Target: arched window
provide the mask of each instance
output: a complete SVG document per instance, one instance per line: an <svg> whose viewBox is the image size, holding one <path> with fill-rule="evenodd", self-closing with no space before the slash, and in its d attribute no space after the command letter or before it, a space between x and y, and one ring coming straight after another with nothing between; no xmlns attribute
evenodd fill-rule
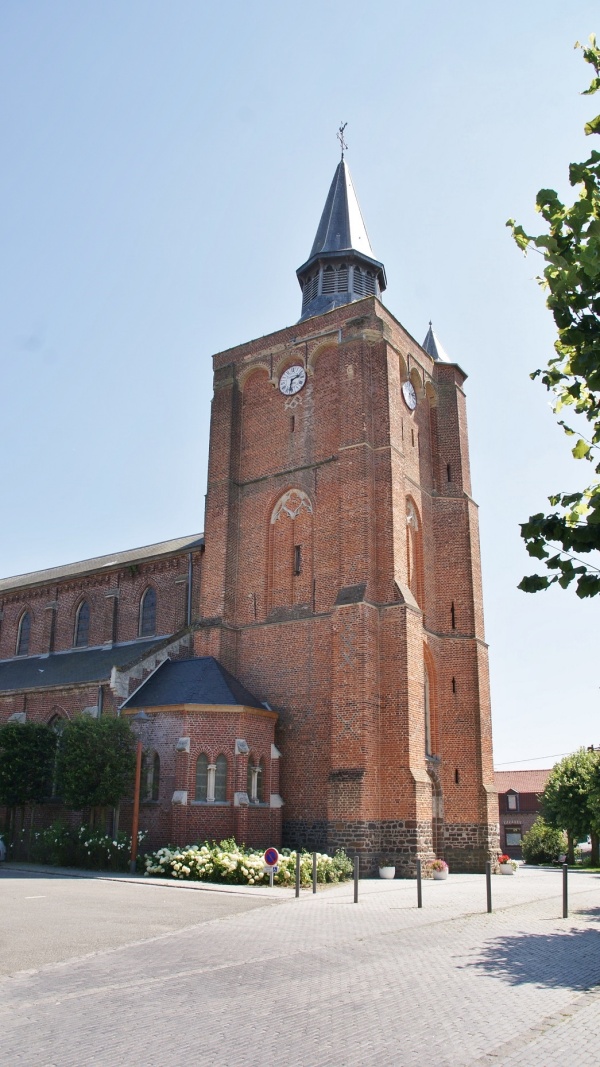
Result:
<svg viewBox="0 0 600 1067"><path fill-rule="evenodd" d="M301 604L312 605L314 598L313 571L313 506L307 494L302 490L295 488L287 491L277 502L272 512L269 526L267 560L267 610Z"/></svg>
<svg viewBox="0 0 600 1067"><path fill-rule="evenodd" d="M143 801L157 801L159 797L160 779L160 758L158 752L144 752L142 758L142 764L140 786L140 799Z"/></svg>
<svg viewBox="0 0 600 1067"><path fill-rule="evenodd" d="M24 656L28 654L29 650L31 623L31 617L29 612L25 611L22 615L19 622L18 629L16 647L16 656Z"/></svg>
<svg viewBox="0 0 600 1067"><path fill-rule="evenodd" d="M434 757L439 748L438 722L437 711L437 687L435 663L426 643L423 648L423 702L424 724L424 738L425 756Z"/></svg>
<svg viewBox="0 0 600 1067"><path fill-rule="evenodd" d="M84 647L88 645L89 641L90 615L90 608L88 602L84 600L79 606L76 616L74 638L74 647Z"/></svg>
<svg viewBox="0 0 600 1067"><path fill-rule="evenodd" d="M423 608L423 556L421 523L415 505L411 500L407 499L407 511L406 515L407 531L407 571L408 585L419 606Z"/></svg>
<svg viewBox="0 0 600 1067"><path fill-rule="evenodd" d="M227 784L227 758L223 755L219 755L216 760L214 786L214 800L222 802L226 800Z"/></svg>
<svg viewBox="0 0 600 1067"><path fill-rule="evenodd" d="M156 632L156 608L157 600L156 593L153 587L149 586L142 595L140 606L139 631L139 636L153 636Z"/></svg>
<svg viewBox="0 0 600 1067"><path fill-rule="evenodd" d="M428 670L426 665L424 665L424 718L425 740L425 754L429 757L432 753L431 728L430 686Z"/></svg>
<svg viewBox="0 0 600 1067"><path fill-rule="evenodd" d="M206 754L202 753L198 757L196 765L196 774L195 797L196 801L207 801L208 797L208 759Z"/></svg>

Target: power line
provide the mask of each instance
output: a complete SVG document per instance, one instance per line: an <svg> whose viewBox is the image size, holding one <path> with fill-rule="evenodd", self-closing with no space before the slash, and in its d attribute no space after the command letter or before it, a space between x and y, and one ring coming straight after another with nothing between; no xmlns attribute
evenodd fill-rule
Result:
<svg viewBox="0 0 600 1067"><path fill-rule="evenodd" d="M552 759L571 754L571 751L561 753L542 756L540 757L529 757L529 759L505 761L505 762L496 764L497 767L506 766L509 764L519 764L537 761L544 759Z"/></svg>

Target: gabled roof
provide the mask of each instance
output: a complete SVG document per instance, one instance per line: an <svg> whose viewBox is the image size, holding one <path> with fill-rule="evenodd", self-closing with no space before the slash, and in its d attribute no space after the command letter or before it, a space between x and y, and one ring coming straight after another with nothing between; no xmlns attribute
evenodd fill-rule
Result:
<svg viewBox="0 0 600 1067"><path fill-rule="evenodd" d="M106 571L110 568L140 563L166 556L199 548L204 544L203 534L195 534L137 548L109 554L65 565L6 578L0 580L0 593L18 588L32 586L100 571Z"/></svg>
<svg viewBox="0 0 600 1067"><path fill-rule="evenodd" d="M352 249L374 259L373 253L348 167L343 158L336 169L311 251L309 259L321 253Z"/></svg>
<svg viewBox="0 0 600 1067"><path fill-rule="evenodd" d="M197 657L190 659L174 661L167 660L157 668L123 704L122 709L172 706L181 704L246 706L260 708L265 706L253 695L213 657Z"/></svg>
<svg viewBox="0 0 600 1067"><path fill-rule="evenodd" d="M495 787L499 793L505 793L511 790L518 793L537 794L543 792L552 768L535 770L494 771L494 781Z"/></svg>
<svg viewBox="0 0 600 1067"><path fill-rule="evenodd" d="M105 681L110 678L113 666L124 667L134 663L148 653L154 646L159 647L165 643L165 637L148 639L125 643L109 647L77 649L40 656L23 657L0 661L0 692L24 689L35 689Z"/></svg>
<svg viewBox="0 0 600 1067"><path fill-rule="evenodd" d="M452 362L448 356L432 328L432 324L430 321L428 331L421 347L436 361L448 362Z"/></svg>

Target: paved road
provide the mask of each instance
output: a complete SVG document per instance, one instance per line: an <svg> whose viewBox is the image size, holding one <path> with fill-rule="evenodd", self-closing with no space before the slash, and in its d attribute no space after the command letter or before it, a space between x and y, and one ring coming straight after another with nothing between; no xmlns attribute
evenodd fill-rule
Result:
<svg viewBox="0 0 600 1067"><path fill-rule="evenodd" d="M6 1063L35 1067L81 1067L85 1065L222 1065L237 1067L290 1063L307 1067L318 1064L465 1067L550 1067L555 1064L600 1065L600 877L578 873L570 878L571 918L562 920L560 872L520 871L516 878L493 878L494 914L486 915L484 878L452 875L447 882L424 884L424 909L416 911L414 882L361 882L359 905L353 905L351 885L265 907L265 894L255 900L237 894L194 893L179 886L160 891L151 885L120 884L118 890L138 903L162 892L165 923L181 923L179 929L66 962L46 964L33 973L17 973L0 981L1 1050ZM232 901L230 914L184 927L184 913L171 920L179 898L204 901L209 895ZM70 906L81 909L99 882L74 882ZM34 895L39 879L21 882Z"/></svg>
<svg viewBox="0 0 600 1067"><path fill-rule="evenodd" d="M144 883L66 876L31 874L0 867L0 975L36 968L51 963L156 937L208 921L268 905L268 899L252 897L248 890L244 895L201 891L163 881L149 886Z"/></svg>

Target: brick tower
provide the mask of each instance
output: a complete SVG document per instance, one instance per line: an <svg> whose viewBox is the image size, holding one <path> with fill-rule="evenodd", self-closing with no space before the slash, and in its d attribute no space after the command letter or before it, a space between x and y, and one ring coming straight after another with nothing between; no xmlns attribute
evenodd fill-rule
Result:
<svg viewBox="0 0 600 1067"><path fill-rule="evenodd" d="M384 266L374 258L343 154L329 193L310 257L297 273L302 290L302 316L298 324L215 355L205 538L206 546L195 654L213 656L279 714L283 844L358 850L371 870L382 853L393 856L400 873L413 873L416 857L444 856L454 869L479 869L496 849L498 834L493 775L487 653L484 637L477 510L471 495L463 370L445 357L431 329L421 347L380 302L386 284Z"/></svg>

